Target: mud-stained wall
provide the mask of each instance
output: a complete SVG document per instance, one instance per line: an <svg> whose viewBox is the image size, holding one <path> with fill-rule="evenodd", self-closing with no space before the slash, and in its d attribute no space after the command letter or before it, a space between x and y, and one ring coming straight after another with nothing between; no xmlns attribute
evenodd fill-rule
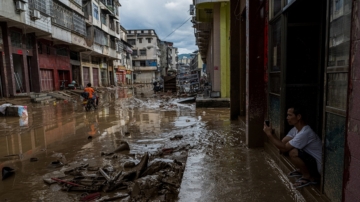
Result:
<svg viewBox="0 0 360 202"><path fill-rule="evenodd" d="M351 42L352 40L351 49L350 65L349 92L348 115L348 122L347 137L345 147L345 167L344 180L343 201L360 201L360 192L359 194L360 186L360 146L360 99L360 19L360 0L354 0L353 3L352 28L352 33Z"/></svg>

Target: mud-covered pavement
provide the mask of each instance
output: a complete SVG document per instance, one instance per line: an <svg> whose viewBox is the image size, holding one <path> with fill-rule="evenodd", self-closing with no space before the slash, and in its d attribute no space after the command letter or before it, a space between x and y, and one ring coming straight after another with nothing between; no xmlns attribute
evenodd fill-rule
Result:
<svg viewBox="0 0 360 202"><path fill-rule="evenodd" d="M86 112L82 106L80 97L76 97L76 102L64 102L50 103L46 105L29 104L29 118L20 118L0 117L0 168L7 166L15 169L15 174L0 182L0 201L78 201L85 197L84 193L99 193L102 195L95 198L99 201L105 201L112 198L116 201L272 201L303 201L296 191L290 188L288 180L278 172L271 161L261 149L249 150L244 144L244 123L229 121L229 109L195 109L194 104L179 104L169 96L152 96L151 86L143 86L133 90L120 88L104 90L101 96L99 109ZM51 178L59 179L81 185L88 183L87 188L101 184L100 189L93 191L89 190L79 191L73 186L55 182ZM125 142L129 144L129 150L113 151ZM149 155L147 170L143 168L140 161ZM110 183L114 179L118 184L114 189L110 189ZM88 200L93 195L88 195Z"/></svg>

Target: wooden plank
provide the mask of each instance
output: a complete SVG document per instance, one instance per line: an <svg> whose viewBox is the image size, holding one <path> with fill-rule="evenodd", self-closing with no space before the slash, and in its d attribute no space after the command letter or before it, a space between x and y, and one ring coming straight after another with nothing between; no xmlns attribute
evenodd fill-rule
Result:
<svg viewBox="0 0 360 202"><path fill-rule="evenodd" d="M61 95L57 93L48 93L47 95L51 96L57 99L67 100L71 100L71 98Z"/></svg>
<svg viewBox="0 0 360 202"><path fill-rule="evenodd" d="M68 97L72 97L72 96L61 91L58 91L58 93Z"/></svg>

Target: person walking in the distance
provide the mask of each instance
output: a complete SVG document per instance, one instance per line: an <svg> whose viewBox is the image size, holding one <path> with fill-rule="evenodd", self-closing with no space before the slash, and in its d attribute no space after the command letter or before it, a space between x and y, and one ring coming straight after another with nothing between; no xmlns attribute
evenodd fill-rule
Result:
<svg viewBox="0 0 360 202"><path fill-rule="evenodd" d="M288 124L294 126L282 140L281 142L277 137L273 135L273 130L270 124L268 127L264 122L264 127L263 129L269 139L280 151L285 153L288 152L291 161L297 169L289 173L289 177L300 177L294 184L294 188L298 188L313 184L316 184L321 171L321 164L322 144L320 139L317 135L304 120L304 114L300 108L294 107L290 107L287 112L287 118Z"/></svg>
<svg viewBox="0 0 360 202"><path fill-rule="evenodd" d="M88 83L86 89L85 87L84 92L87 92L89 94L88 97L89 101L91 101L91 103L96 110L97 108L97 107L95 103L96 98L95 91L91 86L91 83Z"/></svg>

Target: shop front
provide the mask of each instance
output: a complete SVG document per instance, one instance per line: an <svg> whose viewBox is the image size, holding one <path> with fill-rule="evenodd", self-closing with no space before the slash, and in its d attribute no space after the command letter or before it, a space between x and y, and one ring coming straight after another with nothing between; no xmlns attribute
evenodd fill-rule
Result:
<svg viewBox="0 0 360 202"><path fill-rule="evenodd" d="M127 84L126 81L126 67L124 66L119 65L116 70L117 84L118 85L123 85Z"/></svg>

